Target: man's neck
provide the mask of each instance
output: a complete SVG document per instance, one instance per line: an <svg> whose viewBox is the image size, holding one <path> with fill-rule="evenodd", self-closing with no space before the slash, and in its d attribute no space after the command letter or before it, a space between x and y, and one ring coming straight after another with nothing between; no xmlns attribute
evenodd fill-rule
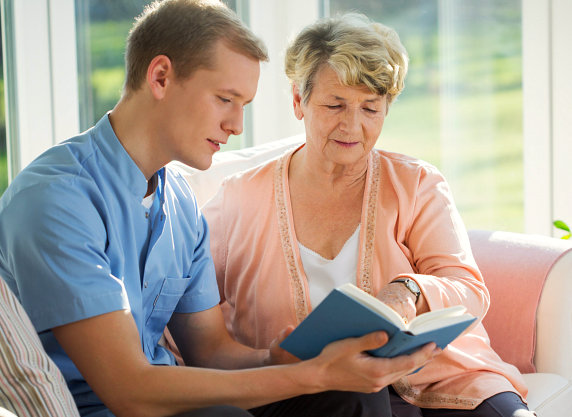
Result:
<svg viewBox="0 0 572 417"><path fill-rule="evenodd" d="M146 195L145 193L145 197L147 197L154 193L156 189L158 183L157 178L157 173L156 173L152 175L152 176L148 181L148 185Z"/></svg>
<svg viewBox="0 0 572 417"><path fill-rule="evenodd" d="M110 123L118 139L127 152L142 172L147 180L150 180L154 173L170 161L163 160L161 150L157 148L154 140L156 127L155 118L150 105L145 98L143 92L137 92L128 97L123 97L109 114Z"/></svg>

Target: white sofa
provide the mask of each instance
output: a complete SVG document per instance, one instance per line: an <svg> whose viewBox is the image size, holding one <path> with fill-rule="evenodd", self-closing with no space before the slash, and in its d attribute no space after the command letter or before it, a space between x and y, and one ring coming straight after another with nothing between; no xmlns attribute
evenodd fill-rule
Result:
<svg viewBox="0 0 572 417"><path fill-rule="evenodd" d="M539 417L561 417L572 416L572 361L569 356L572 351L572 304L569 299L572 292L572 249L569 243L553 238L515 233L480 231L469 231L474 254L491 292L492 306L484 322L490 334L492 344L502 357L520 368L530 389L528 401L530 408L536 410ZM225 176L261 163L277 156L302 142L303 136L296 136L269 144L244 150L217 154L212 168L203 172L192 169L181 164L174 163L183 173L193 188L201 205L214 195ZM10 350L14 343L14 332L0 332L0 346ZM57 399L51 396L51 400L61 402L71 397L62 380L62 387ZM35 334L30 323L19 325L21 332ZM4 402L0 401L0 416L14 417L13 414L2 408ZM28 415L48 415L37 409L32 409ZM37 357L46 356L38 342ZM76 409L68 413L57 415L76 415ZM5 379L0 371L0 386ZM43 384L47 379L43 377L37 380ZM531 292L522 289L536 286ZM42 376L46 369L39 369ZM533 318L523 319L528 314Z"/></svg>
<svg viewBox="0 0 572 417"><path fill-rule="evenodd" d="M491 294L491 307L483 322L490 336L492 345L505 361L515 364L523 372L529 389L528 401L531 409L535 409L538 415L543 417L572 416L572 360L570 356L572 349L572 249L570 242L544 236L502 232L479 231L471 230L469 234L474 255Z"/></svg>
<svg viewBox="0 0 572 417"><path fill-rule="evenodd" d="M469 232L474 255L491 292L492 306L484 322L491 337L491 343L506 361L513 363L523 372L529 389L528 405L541 417L557 417L572 416L572 300L572 248L570 243L554 238L516 233L481 231L473 230ZM195 192L201 206L216 193L224 177L267 161L302 143L304 139L303 134L278 141L238 151L221 152L215 155L212 167L206 171L198 171L174 162L183 173ZM524 321L525 313L520 310L526 310L530 317ZM506 317L514 317L508 323ZM522 291L535 286L533 290Z"/></svg>

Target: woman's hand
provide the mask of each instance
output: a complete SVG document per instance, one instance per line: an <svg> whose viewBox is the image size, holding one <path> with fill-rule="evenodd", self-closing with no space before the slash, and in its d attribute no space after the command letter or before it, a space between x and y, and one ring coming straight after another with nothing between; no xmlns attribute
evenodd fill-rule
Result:
<svg viewBox="0 0 572 417"><path fill-rule="evenodd" d="M417 316L416 299L414 294L410 291L400 282L393 283L390 283L384 286L378 294L377 297L378 298L393 309L407 322L409 322Z"/></svg>

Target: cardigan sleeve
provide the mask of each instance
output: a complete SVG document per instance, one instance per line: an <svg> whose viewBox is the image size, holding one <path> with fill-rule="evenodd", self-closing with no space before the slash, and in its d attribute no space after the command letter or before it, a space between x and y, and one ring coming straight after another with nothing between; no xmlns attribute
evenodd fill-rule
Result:
<svg viewBox="0 0 572 417"><path fill-rule="evenodd" d="M405 244L410 251L414 270L418 273L409 276L418 283L431 310L462 304L474 316L482 319L489 307L490 297L472 254L468 237L464 224L454 202L449 185L436 168L427 165L422 168L418 181L418 186L413 207L408 220L409 226L405 236Z"/></svg>
<svg viewBox="0 0 572 417"><path fill-rule="evenodd" d="M215 196L211 199L203 206L202 211L210 230L210 238L211 254L213 258L220 297L221 305L226 299L224 290L228 248L228 241L227 220L232 215L229 210L233 207L227 207L225 198L228 182L228 180L224 180Z"/></svg>

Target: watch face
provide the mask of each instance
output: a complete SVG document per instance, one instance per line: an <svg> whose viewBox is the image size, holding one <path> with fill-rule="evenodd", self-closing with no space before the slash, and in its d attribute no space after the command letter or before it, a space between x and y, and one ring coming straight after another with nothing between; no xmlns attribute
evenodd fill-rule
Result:
<svg viewBox="0 0 572 417"><path fill-rule="evenodd" d="M418 285L414 280L410 279L409 278L406 282L407 287L413 292L417 294L421 293L420 292L420 289Z"/></svg>

